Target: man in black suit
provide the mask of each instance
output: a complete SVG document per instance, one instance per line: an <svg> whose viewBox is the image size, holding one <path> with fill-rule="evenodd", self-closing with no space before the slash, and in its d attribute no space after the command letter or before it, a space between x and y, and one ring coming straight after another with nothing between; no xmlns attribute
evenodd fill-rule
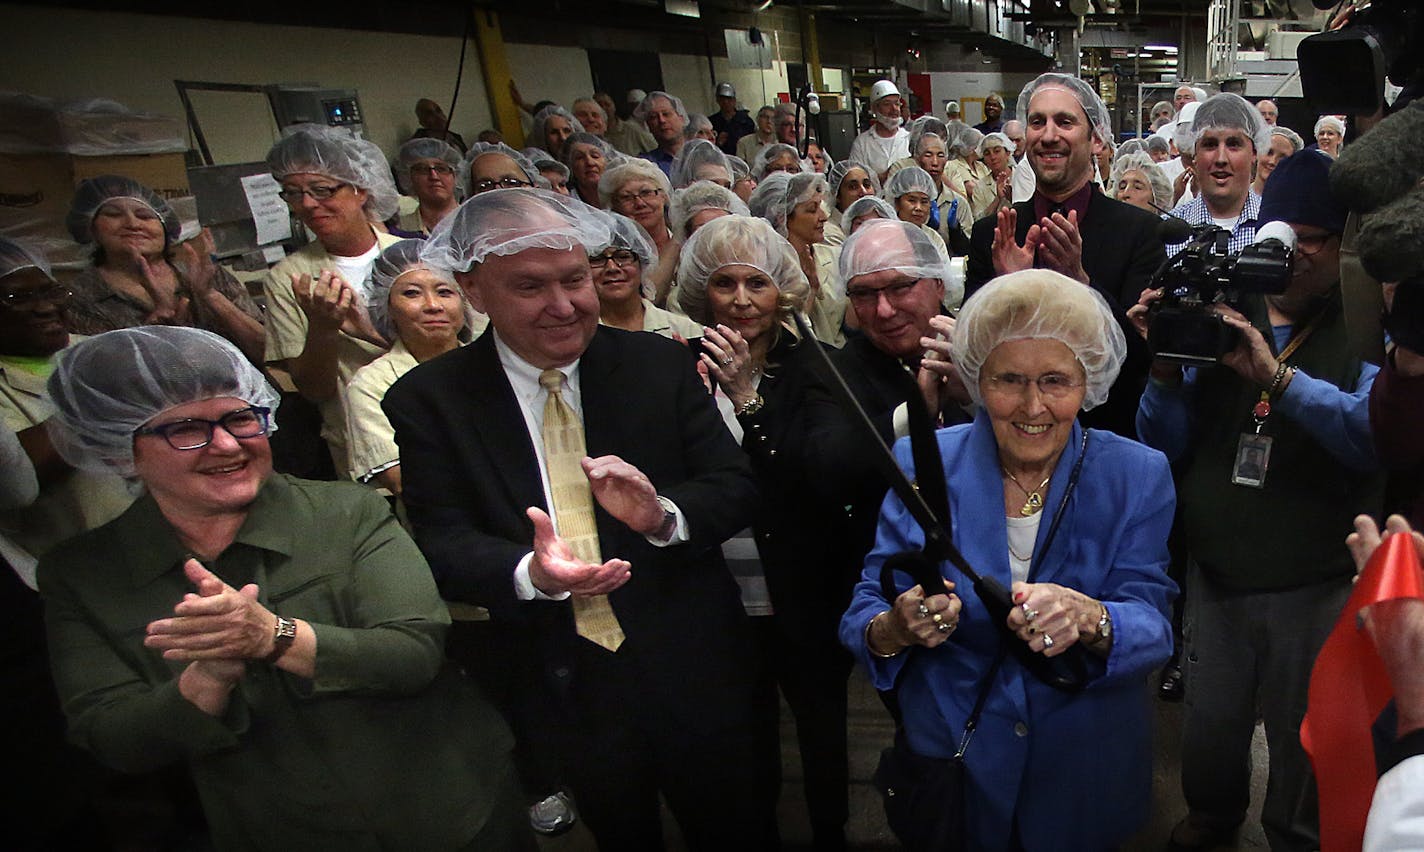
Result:
<svg viewBox="0 0 1424 852"><path fill-rule="evenodd" d="M1092 287L1106 299L1123 328L1128 342L1127 359L1106 403L1082 417L1084 423L1136 439L1134 418L1152 358L1144 342L1125 317L1166 257L1155 215L1104 196L1092 183L1094 161L1111 134L1110 116L1104 103L1088 84L1072 76L1049 72L1041 75L1025 87L1018 102L1025 115L1027 156L1036 177L1036 191L1031 199L974 223L966 279L966 298L994 276L1029 268L1050 268Z"/></svg>
<svg viewBox="0 0 1424 852"><path fill-rule="evenodd" d="M612 231L605 215L572 199L537 190L498 190L469 199L431 239L422 256L434 265L452 269L473 305L490 317L490 330L471 345L421 365L394 385L383 402L400 446L405 501L416 537L446 598L485 606L514 649L507 666L528 668L519 704L543 714L534 733L556 752L589 828L604 849L661 849L659 793L665 798L693 850L775 845L772 805L756 782L765 771L753 724L754 654L738 591L720 555L719 544L750 522L758 499L746 458L730 436L697 374L690 350L662 337L603 328L587 258L610 244ZM581 461L596 523L596 558L580 558L584 539L555 529L568 499L555 465L546 466L545 409L555 392L581 427L587 455ZM624 639L614 652L581 636L583 606L606 599Z"/></svg>

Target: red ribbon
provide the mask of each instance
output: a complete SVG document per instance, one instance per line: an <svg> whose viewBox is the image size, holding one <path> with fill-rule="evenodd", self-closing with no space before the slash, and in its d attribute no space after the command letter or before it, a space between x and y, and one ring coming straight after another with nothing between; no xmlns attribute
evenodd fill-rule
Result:
<svg viewBox="0 0 1424 852"><path fill-rule="evenodd" d="M1314 665L1308 692L1308 710L1300 731L1302 745L1311 758L1318 787L1322 852L1360 850L1377 776L1371 732L1372 723L1394 695L1383 664L1368 634L1359 625L1357 613L1375 603L1402 598L1424 598L1424 574L1410 534L1394 534L1385 539L1369 560Z"/></svg>

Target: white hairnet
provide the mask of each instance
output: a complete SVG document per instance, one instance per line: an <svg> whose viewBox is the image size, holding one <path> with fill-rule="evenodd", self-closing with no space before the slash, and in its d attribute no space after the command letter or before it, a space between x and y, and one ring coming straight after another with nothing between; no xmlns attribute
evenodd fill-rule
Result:
<svg viewBox="0 0 1424 852"><path fill-rule="evenodd" d="M690 113L683 130L684 140L692 140L700 132L714 131L709 118L705 114L697 113Z"/></svg>
<svg viewBox="0 0 1424 852"><path fill-rule="evenodd" d="M848 235L854 231L854 223L857 218L870 214L874 214L889 220L898 221L898 215L893 206L880 197L874 196L863 196L853 202L843 213L841 219L841 224L843 232Z"/></svg>
<svg viewBox="0 0 1424 852"><path fill-rule="evenodd" d="M714 144L704 139L697 138L688 140L672 164L671 173L671 184L674 189L680 189L700 180L712 180L710 176L699 173L706 167L724 169L729 185L732 177L732 171L725 154Z"/></svg>
<svg viewBox="0 0 1424 852"><path fill-rule="evenodd" d="M1195 98L1199 102L1203 102L1210 98L1206 89L1202 88L1203 87L1192 86L1191 89Z"/></svg>
<svg viewBox="0 0 1424 852"><path fill-rule="evenodd" d="M420 258L424 239L401 239L386 247L375 260L372 271L370 290L367 296L367 307L372 324L378 332L388 340L395 340L398 334L389 314L389 294L397 279L406 273L415 270L424 270L451 284L455 284L454 275L447 269L436 268Z"/></svg>
<svg viewBox="0 0 1424 852"><path fill-rule="evenodd" d="M546 132L548 123L551 118L558 117L565 119L569 124L572 131L576 133L584 132L584 128L575 116L567 109L557 104L553 104L540 109L534 116L529 138L533 143L542 147L547 147L547 141Z"/></svg>
<svg viewBox="0 0 1424 852"><path fill-rule="evenodd" d="M996 131L985 135L978 145L978 154L982 158L986 151L994 147L1002 147L1011 155L1016 151L1016 145L1006 134Z"/></svg>
<svg viewBox="0 0 1424 852"><path fill-rule="evenodd" d="M605 161L605 168L624 162L627 158L604 139L593 134L581 131L573 134L566 139L558 154L558 160L568 166L572 166L575 146L580 144L589 145L599 150Z"/></svg>
<svg viewBox="0 0 1424 852"><path fill-rule="evenodd" d="M921 138L926 134L932 134L943 140L947 138L948 134L946 123L931 114L927 114L912 121L908 128L909 135L908 148L912 157L918 152L918 145Z"/></svg>
<svg viewBox="0 0 1424 852"><path fill-rule="evenodd" d="M944 140L947 154L951 157L962 157L978 143L971 135L972 127L957 119L946 122Z"/></svg>
<svg viewBox="0 0 1424 852"><path fill-rule="evenodd" d="M727 155L727 159L732 170L733 183L751 177L751 172L749 164L739 156Z"/></svg>
<svg viewBox="0 0 1424 852"><path fill-rule="evenodd" d="M611 226L608 219L575 197L561 195L550 190L517 188L492 190L473 196L438 224L421 248L420 259L433 267L458 272L468 271L491 255L508 256L533 248L567 250L579 247L590 253L596 253L609 244Z"/></svg>
<svg viewBox="0 0 1424 852"><path fill-rule="evenodd" d="M814 171L814 164L810 162L809 145L815 145L821 151L821 157L824 161L825 172L819 172L824 175L829 172L829 170L835 163L828 146L824 145L816 137L812 136L807 138L808 154L807 163L810 170Z"/></svg>
<svg viewBox="0 0 1424 852"><path fill-rule="evenodd" d="M471 175L474 162L484 156L492 154L501 154L510 158L519 168L530 182L538 184L541 177L532 160L524 154L501 142L494 143L476 142L470 145L457 170L457 186L468 195L472 195Z"/></svg>
<svg viewBox="0 0 1424 852"><path fill-rule="evenodd" d="M1314 126L1312 136L1318 136L1322 129L1329 127L1333 128L1343 139L1345 132L1345 125L1339 118L1333 115L1324 115L1319 117Z"/></svg>
<svg viewBox="0 0 1424 852"><path fill-rule="evenodd" d="M116 175L102 175L81 181L72 199L70 209L66 217L66 226L76 242L86 244L93 243L92 223L99 211L107 202L117 199L131 199L148 207L161 220L167 245L178 241L181 225L178 215L168 203L152 190L130 178Z"/></svg>
<svg viewBox="0 0 1424 852"><path fill-rule="evenodd" d="M1208 130L1239 130L1245 132L1258 153L1269 148L1270 129L1256 107L1239 95L1232 93L1220 93L1209 98L1200 105L1192 119L1191 130L1193 151L1196 142Z"/></svg>
<svg viewBox="0 0 1424 852"><path fill-rule="evenodd" d="M963 284L952 281L949 261L925 230L914 224L897 220L871 220L848 236L842 248L839 260L840 279L844 288L848 288L856 277L893 269L916 279L927 278L940 280L945 286L945 304L956 304L963 298Z"/></svg>
<svg viewBox="0 0 1424 852"><path fill-rule="evenodd" d="M363 208L370 221L384 221L396 214L398 207L398 196L385 155L375 143L355 136L348 131L312 124L293 126L268 152L266 163L274 178L279 182L292 174L317 174L355 186L368 194Z"/></svg>
<svg viewBox="0 0 1424 852"><path fill-rule="evenodd" d="M1089 410L1104 402L1126 356L1126 338L1102 295L1059 273L1044 269L1032 269L1003 275L989 282L965 302L958 316L953 339L953 359L975 404L983 405L979 386L981 368L994 349L1006 341L1025 339L1053 339L1065 344L1084 368L1087 383L1081 410Z"/></svg>
<svg viewBox="0 0 1424 852"><path fill-rule="evenodd" d="M772 160L789 153L795 158L796 164L795 171L803 171L804 169L798 150L793 146L783 143L774 143L762 147L757 153L751 165L751 175L760 182L767 173L767 167Z"/></svg>
<svg viewBox="0 0 1424 852"><path fill-rule="evenodd" d="M596 255L610 248L617 249L626 249L633 252L638 258L642 274L646 276L658 259L658 253L655 245L644 228L631 218L609 211L597 211L600 215L608 218L610 231L608 241L605 245L594 250L590 253Z"/></svg>
<svg viewBox="0 0 1424 852"><path fill-rule="evenodd" d="M1034 79L1023 88L1018 99L1019 109L1027 116L1030 112L1032 96L1044 88L1058 88L1069 92L1077 98L1095 135L1103 142L1110 141L1111 131L1111 119L1106 106L1102 99L1089 84L1074 76L1053 72L1047 72Z"/></svg>
<svg viewBox="0 0 1424 852"><path fill-rule="evenodd" d="M441 160L458 172L462 157L458 149L440 139L428 138L416 138L403 143L398 151L396 175L399 187L404 194L411 194L410 169L420 161L430 159Z"/></svg>
<svg viewBox="0 0 1424 852"><path fill-rule="evenodd" d="M1119 157L1114 161L1107 190L1109 195L1116 197L1117 186L1125 174L1133 170L1142 172L1150 186L1154 204L1163 210L1172 209L1173 188L1171 182L1158 164L1146 153L1138 152Z"/></svg>
<svg viewBox="0 0 1424 852"><path fill-rule="evenodd" d="M899 197L912 192L923 192L933 201L938 198L938 190L932 177L923 169L915 166L899 170L888 178L882 192L882 197L893 205Z"/></svg>
<svg viewBox="0 0 1424 852"><path fill-rule="evenodd" d="M54 281L51 265L41 253L21 242L0 236L0 280L27 268L35 268L46 277Z"/></svg>
<svg viewBox="0 0 1424 852"><path fill-rule="evenodd" d="M636 158L627 158L603 172L599 180L598 190L600 201L607 209L612 209L613 197L630 181L640 179L650 181L663 190L665 196L671 197L672 189L668 176L655 164L647 160Z"/></svg>
<svg viewBox="0 0 1424 852"><path fill-rule="evenodd" d="M1146 153L1146 149L1143 141L1135 138L1124 141L1115 148L1113 156L1117 159L1133 153Z"/></svg>
<svg viewBox="0 0 1424 852"><path fill-rule="evenodd" d="M1171 126L1171 141L1177 148L1179 153L1193 154L1196 136L1193 130L1193 121L1202 103L1193 101L1184 104L1177 118Z"/></svg>
<svg viewBox="0 0 1424 852"><path fill-rule="evenodd" d="M861 163L851 160L844 160L834 164L828 171L826 175L829 195L833 206L837 204L841 185L847 174L854 169L859 169L870 179L876 195L880 194L881 186L875 172Z"/></svg>
<svg viewBox="0 0 1424 852"><path fill-rule="evenodd" d="M1159 153L1170 154L1170 145L1167 139L1160 136L1152 135L1145 140L1145 148L1148 153Z"/></svg>
<svg viewBox="0 0 1424 852"><path fill-rule="evenodd" d="M218 334L191 327L151 325L110 331L79 342L62 351L45 388L56 410L47 423L51 440L64 459L77 469L132 477L135 432L167 409L194 401L231 397L276 411L280 396L239 349Z"/></svg>
<svg viewBox="0 0 1424 852"><path fill-rule="evenodd" d="M706 297L708 279L719 269L732 265L746 265L757 269L767 275L792 305L801 306L809 292L809 286L793 247L763 219L743 216L727 216L718 218L698 229L681 249L677 278L679 304L688 316L699 323L710 325L713 321Z"/></svg>
<svg viewBox="0 0 1424 852"><path fill-rule="evenodd" d="M796 206L813 199L817 193L825 194L829 188L823 176L813 172L793 173L777 172L768 176L756 187L747 204L751 214L767 220L783 238L787 235L787 220Z"/></svg>
<svg viewBox="0 0 1424 852"><path fill-rule="evenodd" d="M691 220L697 213L707 210L722 210L731 215L751 216L746 204L730 190L709 181L698 181L674 193L669 212L670 226L675 240L682 242L686 241Z"/></svg>
<svg viewBox="0 0 1424 852"><path fill-rule="evenodd" d="M632 118L641 123L645 123L647 114L651 111L654 101L659 98L666 99L684 122L688 121L689 116L680 98L663 91L653 91L641 100L633 112Z"/></svg>
<svg viewBox="0 0 1424 852"><path fill-rule="evenodd" d="M546 171L552 171L558 173L566 181L570 179L571 175L571 170L565 165L557 160L550 158L542 158L534 160L534 164L541 174Z"/></svg>
<svg viewBox="0 0 1424 852"><path fill-rule="evenodd" d="M1274 126L1270 128L1270 135L1274 136L1279 135L1286 139L1291 144L1293 149L1292 153L1298 152L1305 148L1305 142L1301 136L1290 128L1281 126Z"/></svg>
<svg viewBox="0 0 1424 852"><path fill-rule="evenodd" d="M970 153L977 154L984 137L984 133L970 126L961 135L957 146L960 150L951 153L967 160Z"/></svg>

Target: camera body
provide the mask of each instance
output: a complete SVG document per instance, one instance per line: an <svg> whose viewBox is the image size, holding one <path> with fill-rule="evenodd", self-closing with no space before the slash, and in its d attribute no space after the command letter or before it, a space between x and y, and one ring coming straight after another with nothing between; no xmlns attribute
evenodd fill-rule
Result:
<svg viewBox="0 0 1424 852"><path fill-rule="evenodd" d="M1162 297L1149 310L1148 344L1156 358L1185 365L1204 365L1216 363L1236 346L1240 334L1211 309L1218 303L1238 307L1241 296L1248 293L1279 294L1290 284L1294 250L1276 240L1250 245L1235 253L1228 252L1230 232L1211 224L1194 228L1192 238L1153 278L1150 287L1164 291Z"/></svg>

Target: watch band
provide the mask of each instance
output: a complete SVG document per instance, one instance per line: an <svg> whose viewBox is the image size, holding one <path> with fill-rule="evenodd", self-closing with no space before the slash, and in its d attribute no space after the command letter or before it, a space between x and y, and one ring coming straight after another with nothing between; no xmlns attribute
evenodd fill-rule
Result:
<svg viewBox="0 0 1424 852"><path fill-rule="evenodd" d="M1108 641L1112 635L1112 621L1108 609L1105 604L1100 604L1103 609L1097 624L1097 637L1093 642L1100 643Z"/></svg>
<svg viewBox="0 0 1424 852"><path fill-rule="evenodd" d="M296 621L277 614L274 629L274 646L272 652L264 659L268 664L276 663L291 646L295 641L297 630Z"/></svg>

